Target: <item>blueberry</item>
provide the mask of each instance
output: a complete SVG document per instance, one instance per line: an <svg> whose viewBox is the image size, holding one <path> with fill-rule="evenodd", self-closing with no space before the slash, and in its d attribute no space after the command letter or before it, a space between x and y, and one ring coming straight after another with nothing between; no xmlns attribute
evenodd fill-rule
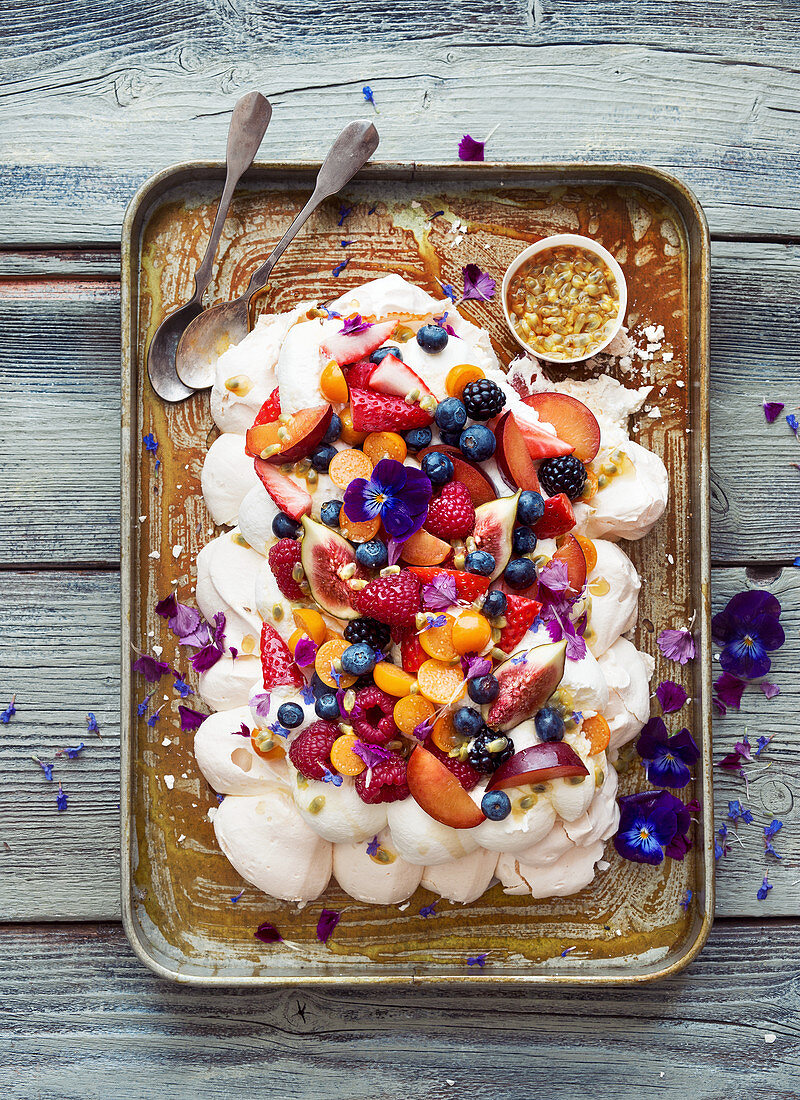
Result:
<svg viewBox="0 0 800 1100"><path fill-rule="evenodd" d="M498 821L502 820L509 816L511 809L511 802L509 796L502 790L496 790L485 793L481 802L481 810L488 819Z"/></svg>
<svg viewBox="0 0 800 1100"><path fill-rule="evenodd" d="M460 442L461 428L451 431L443 429L440 430L440 436L441 442L449 446L458 447Z"/></svg>
<svg viewBox="0 0 800 1100"><path fill-rule="evenodd" d="M288 702L280 705L277 712L277 718L279 723L287 729L293 729L299 726L304 720L304 709L296 703Z"/></svg>
<svg viewBox="0 0 800 1100"><path fill-rule="evenodd" d="M535 563L530 558L514 558L507 564L504 575L504 580L510 588L519 590L529 587L537 578Z"/></svg>
<svg viewBox="0 0 800 1100"><path fill-rule="evenodd" d="M448 343L448 335L444 328L438 325L432 324L422 326L418 331L416 338L419 345L422 349L430 353L434 353L441 352Z"/></svg>
<svg viewBox="0 0 800 1100"><path fill-rule="evenodd" d="M442 485L450 481L454 474L454 466L450 457L443 453L433 451L424 456L421 463L422 469L433 485Z"/></svg>
<svg viewBox="0 0 800 1100"><path fill-rule="evenodd" d="M496 440L493 432L484 425L472 425L461 433L458 446L466 458L479 462L488 460L495 453Z"/></svg>
<svg viewBox="0 0 800 1100"><path fill-rule="evenodd" d="M326 685L326 693L319 696L316 701L315 708L315 712L319 718L331 721L336 721L340 716L340 712L336 696Z"/></svg>
<svg viewBox="0 0 800 1100"><path fill-rule="evenodd" d="M498 590L494 590L487 593L481 609L483 614L492 619L501 617L505 614L507 607L507 599L505 594Z"/></svg>
<svg viewBox="0 0 800 1100"><path fill-rule="evenodd" d="M317 700L323 696L330 693L331 689L329 685L325 684L315 671L312 676L311 684L310 685L315 698Z"/></svg>
<svg viewBox="0 0 800 1100"><path fill-rule="evenodd" d="M432 433L431 429L427 427L408 430L404 436L408 450L412 452L418 452L431 444L432 440Z"/></svg>
<svg viewBox="0 0 800 1100"><path fill-rule="evenodd" d="M342 430L342 422L340 417L335 412L332 416L331 421L323 437L322 442L326 444L332 444L339 438Z"/></svg>
<svg viewBox="0 0 800 1100"><path fill-rule="evenodd" d="M536 731L541 741L546 742L561 741L564 735L565 725L561 714L553 708L547 707L540 709L534 719Z"/></svg>
<svg viewBox="0 0 800 1100"><path fill-rule="evenodd" d="M517 518L520 523L530 525L536 523L544 514L544 500L541 494L534 491L526 490L521 493L518 501L517 510Z"/></svg>
<svg viewBox="0 0 800 1100"><path fill-rule="evenodd" d="M518 526L514 528L512 536L512 545L514 553L521 555L531 554L535 549L537 544L537 538L535 534L529 527L523 526Z"/></svg>
<svg viewBox="0 0 800 1100"><path fill-rule="evenodd" d="M483 727L483 720L479 712L469 707L460 707L453 715L453 725L457 733L465 737L474 738L480 732Z"/></svg>
<svg viewBox="0 0 800 1100"><path fill-rule="evenodd" d="M318 472L327 472L331 462L337 453L335 448L329 444L322 444L313 451L310 457L311 464Z"/></svg>
<svg viewBox="0 0 800 1100"><path fill-rule="evenodd" d="M467 418L466 408L458 398L452 397L447 397L437 405L435 413L435 420L438 427L442 430L450 432L458 431L460 440L460 430L464 428Z"/></svg>
<svg viewBox="0 0 800 1100"><path fill-rule="evenodd" d="M402 362L403 358L400 348L397 346L380 347L369 356L369 361L375 364L379 364L388 354L391 354Z"/></svg>
<svg viewBox="0 0 800 1100"><path fill-rule="evenodd" d="M388 553L386 545L381 541L377 539L372 539L357 546L355 553L356 562L364 567L374 569L383 569L388 563Z"/></svg>
<svg viewBox="0 0 800 1100"><path fill-rule="evenodd" d="M272 525L272 531L276 538L289 538L294 539L298 537L301 530L301 524L300 524L284 512L280 512L273 518Z"/></svg>
<svg viewBox="0 0 800 1100"><path fill-rule="evenodd" d="M500 685L497 679L491 673L469 680L467 686L469 695L473 702L478 703L479 705L491 703L497 698L500 690Z"/></svg>
<svg viewBox="0 0 800 1100"><path fill-rule="evenodd" d="M466 555L465 564L465 568L468 572L477 574L483 576L490 576L494 571L496 564L494 556L486 551L472 551Z"/></svg>
<svg viewBox="0 0 800 1100"><path fill-rule="evenodd" d="M343 652L341 656L342 670L350 674L360 676L372 671L376 662L376 655L371 646L363 642L350 645Z"/></svg>
<svg viewBox="0 0 800 1100"><path fill-rule="evenodd" d="M323 524L330 527L335 527L339 526L342 502L338 500L331 500L323 503L320 512L320 517Z"/></svg>

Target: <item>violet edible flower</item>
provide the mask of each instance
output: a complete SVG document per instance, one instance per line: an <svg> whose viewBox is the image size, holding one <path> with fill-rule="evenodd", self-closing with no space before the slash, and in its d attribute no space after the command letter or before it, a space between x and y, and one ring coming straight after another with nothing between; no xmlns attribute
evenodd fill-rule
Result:
<svg viewBox="0 0 800 1100"><path fill-rule="evenodd" d="M673 681L667 680L660 682L656 690L656 696L664 714L669 714L680 710L688 699L688 695L681 685Z"/></svg>
<svg viewBox="0 0 800 1100"><path fill-rule="evenodd" d="M373 327L373 323L367 322L362 319L361 315L356 313L344 320L344 324L339 333L343 335L356 335ZM346 243L342 242L343 246Z"/></svg>
<svg viewBox="0 0 800 1100"><path fill-rule="evenodd" d="M159 661L148 655L141 655L132 665L133 671L141 673L149 683L157 683L161 677L170 671L170 667L168 663Z"/></svg>
<svg viewBox="0 0 800 1100"><path fill-rule="evenodd" d="M316 932L318 940L324 945L330 937L339 922L341 915L339 911L327 909L322 909L318 922Z"/></svg>
<svg viewBox="0 0 800 1100"><path fill-rule="evenodd" d="M768 880L768 875L766 872L756 896L758 900L762 901L766 900L769 891L773 889L773 885Z"/></svg>
<svg viewBox="0 0 800 1100"><path fill-rule="evenodd" d="M283 942L283 938L274 925L268 922L265 922L258 926L253 936L265 944L270 944Z"/></svg>
<svg viewBox="0 0 800 1100"><path fill-rule="evenodd" d="M714 695L712 701L716 709L721 716L725 715L728 708L739 711L745 685L743 681L725 671L714 683Z"/></svg>
<svg viewBox="0 0 800 1100"><path fill-rule="evenodd" d="M720 662L723 671L745 680L758 679L769 671L771 663L768 653L778 649L785 643L785 633L779 622L781 603L770 593L763 590L752 590L739 593L730 600L724 610L712 617L712 635L715 642L721 645Z"/></svg>
<svg viewBox="0 0 800 1100"><path fill-rule="evenodd" d="M496 281L486 272L482 271L476 263L469 263L462 270L464 285L463 300L477 299L482 300L488 300L494 298L496 287Z"/></svg>
<svg viewBox="0 0 800 1100"><path fill-rule="evenodd" d="M485 157L485 142L479 141L473 138L468 134L464 134L461 139L458 146L458 156L461 161L484 161Z"/></svg>
<svg viewBox="0 0 800 1100"><path fill-rule="evenodd" d="M395 756L393 752L381 746L357 740L353 744L352 751L361 758L367 767L373 767L385 760L391 759Z"/></svg>
<svg viewBox="0 0 800 1100"><path fill-rule="evenodd" d="M764 400L762 404L766 421L770 424L774 423L785 407L784 403L778 402L769 402Z"/></svg>
<svg viewBox="0 0 800 1100"><path fill-rule="evenodd" d="M687 728L670 737L667 728L662 718L654 716L644 726L636 744L636 750L645 763L647 778L654 785L673 788L684 788L689 782L691 777L690 766L700 758L700 751Z"/></svg>
<svg viewBox="0 0 800 1100"><path fill-rule="evenodd" d="M656 792L646 792L622 797L618 800L621 812L619 829L614 839L614 846L622 857L636 862L658 865L663 861L665 855L682 860L691 843L685 836L691 823L690 811L681 800L665 790Z"/></svg>
<svg viewBox="0 0 800 1100"><path fill-rule="evenodd" d="M382 459L374 468L369 479L357 478L350 482L345 492L343 508L348 518L354 522L365 522L379 516L389 536L396 541L405 540L421 528L425 522L432 493L431 481L420 471L393 459Z"/></svg>
<svg viewBox="0 0 800 1100"><path fill-rule="evenodd" d="M695 657L696 650L694 640L690 630L686 628L662 630L657 639L658 646L664 656L683 665Z"/></svg>
<svg viewBox="0 0 800 1100"><path fill-rule="evenodd" d="M438 611L445 610L456 603L457 596L456 578L449 573L443 572L436 575L433 580L423 585L421 591L422 605L424 609Z"/></svg>
<svg viewBox="0 0 800 1100"><path fill-rule="evenodd" d="M179 704L178 710L181 724L181 730L186 732L198 729L208 716L196 710Z"/></svg>

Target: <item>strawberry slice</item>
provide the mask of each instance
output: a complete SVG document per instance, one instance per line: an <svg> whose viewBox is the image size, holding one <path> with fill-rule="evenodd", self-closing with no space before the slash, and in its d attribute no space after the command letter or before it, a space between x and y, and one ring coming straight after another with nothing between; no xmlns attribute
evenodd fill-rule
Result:
<svg viewBox="0 0 800 1100"><path fill-rule="evenodd" d="M391 336L398 324L397 320L372 325L361 332L353 334L334 333L328 336L322 346L322 351L341 366L353 363L366 358L379 347Z"/></svg>
<svg viewBox="0 0 800 1100"><path fill-rule="evenodd" d="M385 394L403 397L414 390L418 390L421 396L432 395L431 391L420 377L405 363L392 354L387 354L373 371L369 381L369 388Z"/></svg>
<svg viewBox="0 0 800 1100"><path fill-rule="evenodd" d="M506 625L502 630L497 647L509 654L518 644L534 621L541 610L543 603L515 594L507 594Z"/></svg>
<svg viewBox="0 0 800 1100"><path fill-rule="evenodd" d="M358 432L401 431L427 426L431 422L432 416L418 405L408 404L401 397L383 394L367 390L352 389L350 394L353 429Z"/></svg>
<svg viewBox="0 0 800 1100"><path fill-rule="evenodd" d="M285 642L271 624L264 622L262 626L260 647L264 690L268 691L278 686L287 685L299 688L303 687L305 683L304 677L295 663Z"/></svg>
<svg viewBox="0 0 800 1100"><path fill-rule="evenodd" d="M532 459L537 461L572 453L576 449L569 443L564 441L552 432L548 432L538 420L535 412L524 403L520 403L511 410L513 418L519 428Z"/></svg>
<svg viewBox="0 0 800 1100"><path fill-rule="evenodd" d="M452 570L433 567L422 567L410 566L409 571L415 574L423 586L434 581L437 576L449 576L454 578L457 599L467 602L471 602L484 595L489 587L489 578L473 574Z"/></svg>
<svg viewBox="0 0 800 1100"><path fill-rule="evenodd" d="M253 427L277 421L281 413L281 408L279 392L279 387L276 387L261 407L254 420Z"/></svg>
<svg viewBox="0 0 800 1100"><path fill-rule="evenodd" d="M544 513L542 518L532 527L538 538L552 538L569 532L575 525L575 516L572 504L566 494L561 493L553 497L546 499L544 503Z"/></svg>
<svg viewBox="0 0 800 1100"><path fill-rule="evenodd" d="M267 491L277 507L299 522L301 516L310 514L312 506L312 499L309 493L297 483L280 472L277 467L258 457L254 459L255 471Z"/></svg>
<svg viewBox="0 0 800 1100"><path fill-rule="evenodd" d="M401 662L402 666L405 671L415 676L424 662L429 659L429 654L423 650L415 629L410 626L396 628L393 632L396 643L400 646Z"/></svg>
<svg viewBox="0 0 800 1100"><path fill-rule="evenodd" d="M361 360L346 368L344 372L346 381L349 389L369 389L370 379L373 373L376 369L376 365L368 360Z"/></svg>

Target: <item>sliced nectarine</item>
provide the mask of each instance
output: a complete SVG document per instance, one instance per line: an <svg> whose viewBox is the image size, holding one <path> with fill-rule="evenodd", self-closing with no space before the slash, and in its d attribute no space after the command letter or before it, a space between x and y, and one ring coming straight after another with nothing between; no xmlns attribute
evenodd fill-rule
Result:
<svg viewBox="0 0 800 1100"><path fill-rule="evenodd" d="M495 456L500 470L504 478L510 486L525 490L540 491L538 476L526 442L511 411L501 416L495 428L496 446Z"/></svg>
<svg viewBox="0 0 800 1100"><path fill-rule="evenodd" d="M407 768L407 782L411 795L422 809L430 816L441 823L456 829L474 828L485 820L484 814L464 789L454 774L430 752L418 745L411 756Z"/></svg>
<svg viewBox="0 0 800 1100"><path fill-rule="evenodd" d="M574 447L543 427L536 418L535 411L523 403L518 403L511 411L512 415L525 440L531 459L537 461L573 453Z"/></svg>
<svg viewBox="0 0 800 1100"><path fill-rule="evenodd" d="M495 485L481 467L466 460L458 449L444 444L437 444L420 450L417 457L420 461L430 452L434 451L446 454L450 457L454 467L454 480L460 482L466 486L470 494L473 504L476 508L495 499L498 495Z"/></svg>
<svg viewBox="0 0 800 1100"><path fill-rule="evenodd" d="M411 565L422 566L434 566L444 561L451 551L451 545L447 542L436 537L423 529L420 529L402 543L401 556L404 561Z"/></svg>
<svg viewBox="0 0 800 1100"><path fill-rule="evenodd" d="M589 462L597 455L600 445L600 429L594 414L583 402L567 394L554 392L541 392L523 398L524 403L536 409L540 420L552 425L560 439L574 447L574 454L583 462Z"/></svg>
<svg viewBox="0 0 800 1100"><path fill-rule="evenodd" d="M300 410L283 423L279 421L253 425L246 434L246 451L254 457L260 457L276 465L301 459L311 453L321 441L331 421L332 411L330 405L321 405Z"/></svg>

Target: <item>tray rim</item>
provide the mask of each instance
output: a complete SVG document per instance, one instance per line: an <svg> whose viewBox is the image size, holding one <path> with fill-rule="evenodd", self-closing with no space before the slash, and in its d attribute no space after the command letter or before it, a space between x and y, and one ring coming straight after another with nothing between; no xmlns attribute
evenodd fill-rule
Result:
<svg viewBox="0 0 800 1100"><path fill-rule="evenodd" d="M360 179L422 180L484 177L489 184L502 176L537 177L542 185L562 181L614 183L646 186L671 201L684 219L691 250L698 250L699 296L696 336L690 328L693 383L699 386L699 402L694 460L697 464L698 511L701 542L699 581L701 600L697 610L700 637L699 660L699 728L703 768L701 790L704 845L699 863L703 874L702 918L693 939L687 938L678 957L662 967L640 974L626 973L623 966L604 974L556 970L549 973L513 974L472 973L456 976L420 973L316 974L223 976L190 974L167 966L154 957L140 936L135 916L131 864L133 841L132 819L133 730L130 720L132 696L132 613L135 594L132 528L132 472L137 451L134 437L137 359L134 310L138 305L138 243L148 206L175 184L212 178L225 172L224 160L191 160L172 164L149 177L132 196L125 213L121 233L121 602L120 756L121 854L120 884L122 923L131 948L142 963L160 977L185 985L250 988L283 988L297 986L411 986L424 985L633 986L673 977L687 968L705 946L713 924L715 909L715 866L713 842L713 793L711 719L710 429L709 370L710 298L710 234L705 212L693 191L681 180L660 168L632 162L371 161L355 178ZM265 174L287 176L319 171L320 160L256 161L242 179L247 185Z"/></svg>

